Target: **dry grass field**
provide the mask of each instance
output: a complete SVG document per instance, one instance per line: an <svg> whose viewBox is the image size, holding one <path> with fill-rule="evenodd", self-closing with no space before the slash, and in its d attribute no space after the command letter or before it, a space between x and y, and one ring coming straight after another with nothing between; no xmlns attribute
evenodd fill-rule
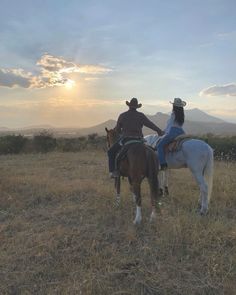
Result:
<svg viewBox="0 0 236 295"><path fill-rule="evenodd" d="M133 226L134 208L126 180L122 181L122 204L117 210L113 206L114 189L113 181L108 178L106 156L104 152L87 151L76 153L57 153L9 156L1 156L0 187L0 294L110 294L201 295L229 295L236 294L236 163L216 163L213 192L209 214L205 217L198 216L195 212L198 200L198 189L188 170L171 171L170 188L170 196L162 199L161 212L155 224L149 224L150 206L147 182L143 186L143 224L137 227Z"/></svg>

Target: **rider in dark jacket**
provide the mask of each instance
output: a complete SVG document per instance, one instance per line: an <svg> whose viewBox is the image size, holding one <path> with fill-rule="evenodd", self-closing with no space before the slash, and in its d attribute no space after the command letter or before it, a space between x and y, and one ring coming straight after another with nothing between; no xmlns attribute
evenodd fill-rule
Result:
<svg viewBox="0 0 236 295"><path fill-rule="evenodd" d="M161 136L164 132L159 128L152 122L142 113L136 110L142 106L142 104L139 104L137 98L132 98L129 103L127 100L126 103L129 107L129 110L121 114L120 115L117 122L116 129L120 136L119 140L114 144L111 147L108 151L109 167L110 177L117 177L117 171L115 171L115 159L116 155L121 148L123 144L127 141L131 139L139 139L143 138L142 128L145 126L155 131Z"/></svg>

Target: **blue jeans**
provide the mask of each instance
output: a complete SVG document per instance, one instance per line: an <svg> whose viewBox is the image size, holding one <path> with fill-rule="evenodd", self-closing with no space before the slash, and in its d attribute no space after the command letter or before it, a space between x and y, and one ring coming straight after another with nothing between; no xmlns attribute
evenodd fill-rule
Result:
<svg viewBox="0 0 236 295"><path fill-rule="evenodd" d="M171 127L169 133L165 134L159 142L157 146L157 151L158 157L160 164L161 165L166 164L165 153L164 149L166 145L170 143L172 141L178 136L185 133L183 129L178 127Z"/></svg>
<svg viewBox="0 0 236 295"><path fill-rule="evenodd" d="M115 169L115 159L117 154L120 150L122 146L120 143L120 140L119 140L110 147L107 153L108 154L108 158L109 172L113 172Z"/></svg>
<svg viewBox="0 0 236 295"><path fill-rule="evenodd" d="M108 157L108 160L109 172L111 172L115 171L115 162L116 156L121 149L122 147L127 141L140 139L142 138L132 137L122 137L110 147L107 153Z"/></svg>

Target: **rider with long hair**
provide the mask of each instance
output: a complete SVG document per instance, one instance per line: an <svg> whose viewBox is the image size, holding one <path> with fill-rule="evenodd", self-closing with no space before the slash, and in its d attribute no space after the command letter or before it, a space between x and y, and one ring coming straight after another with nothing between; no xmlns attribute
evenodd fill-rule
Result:
<svg viewBox="0 0 236 295"><path fill-rule="evenodd" d="M167 168L167 163L165 157L165 152L164 150L165 146L175 139L178 136L185 133L183 129L184 119L185 119L183 106L184 107L186 104L186 102L179 98L174 98L174 102L170 102L173 106L172 112L170 118L167 123L166 129L165 130L165 134L159 142L157 146L158 157L161 169L162 170L168 169Z"/></svg>

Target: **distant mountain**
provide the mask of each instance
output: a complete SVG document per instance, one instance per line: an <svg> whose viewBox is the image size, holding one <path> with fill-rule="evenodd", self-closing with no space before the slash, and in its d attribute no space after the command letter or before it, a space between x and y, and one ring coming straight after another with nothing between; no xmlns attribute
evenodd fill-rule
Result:
<svg viewBox="0 0 236 295"><path fill-rule="evenodd" d="M50 130L48 129L52 129L56 128L48 124L44 124L40 125L34 125L21 128L18 129L25 130L33 129L36 130L40 130L45 129L43 130L47 129Z"/></svg>
<svg viewBox="0 0 236 295"><path fill-rule="evenodd" d="M9 130L9 128L5 127L0 127L0 132L10 131Z"/></svg>
<svg viewBox="0 0 236 295"><path fill-rule="evenodd" d="M94 133L101 134L105 134L105 127L107 127L109 129L114 128L116 125L116 121L111 119L109 120L104 122L100 124L87 128L78 129L78 133L82 135L85 135Z"/></svg>
<svg viewBox="0 0 236 295"><path fill-rule="evenodd" d="M202 115L201 119L198 120L200 121L196 121L191 118L191 120L187 119L187 115L186 117L184 125L184 129L186 133L196 135L203 135L209 133L211 133L217 135L228 135L226 136L236 135L236 124L226 122L220 119L216 118L213 117L199 110L201 112L193 112L196 114L200 114ZM154 123L162 129L164 129L169 118L169 115L161 113L157 113L156 115L152 116L148 116ZM144 134L151 133L153 132L149 129L148 131L145 127L144 130Z"/></svg>
<svg viewBox="0 0 236 295"><path fill-rule="evenodd" d="M222 120L215 117L211 116L204 112L198 109L194 109L185 111L186 117L184 128L185 132L189 134L196 135L203 135L209 133L222 136L222 135L229 136L236 135L236 124L226 122ZM116 124L116 121L111 119L97 125L86 128L78 128L74 127L68 128L56 128L49 125L32 126L25 128L12 130L5 127L0 128L0 132L2 135L9 134L21 134L30 137L38 133L43 130L48 130L53 133L57 137L77 137L95 133L99 135L105 135L105 126L109 129L114 128ZM166 126L167 121L170 115L159 112L154 115L147 115L147 117L159 127L163 130ZM145 127L144 126L143 131L144 135L150 134L155 132Z"/></svg>
<svg viewBox="0 0 236 295"><path fill-rule="evenodd" d="M223 123L226 123L223 120L210 115L196 108L188 110L185 110L185 116L186 120L192 121L205 122Z"/></svg>
<svg viewBox="0 0 236 295"><path fill-rule="evenodd" d="M186 133L194 135L201 135L205 134L210 133L218 135L228 135L226 136L236 135L236 124L226 122L222 120L209 115L208 114L197 109L188 110L186 116L184 127ZM114 128L116 124L116 120L110 120L95 126L88 128L80 129L76 131L82 135L94 133L98 133L100 135L105 135L105 127L110 128ZM159 112L154 115L147 115L147 117L159 127L162 129L164 129L168 120L170 115ZM144 127L143 130L144 135L154 133L151 129ZM190 115L191 121L189 118L189 114L195 114L191 117ZM198 121L196 121L198 115Z"/></svg>

